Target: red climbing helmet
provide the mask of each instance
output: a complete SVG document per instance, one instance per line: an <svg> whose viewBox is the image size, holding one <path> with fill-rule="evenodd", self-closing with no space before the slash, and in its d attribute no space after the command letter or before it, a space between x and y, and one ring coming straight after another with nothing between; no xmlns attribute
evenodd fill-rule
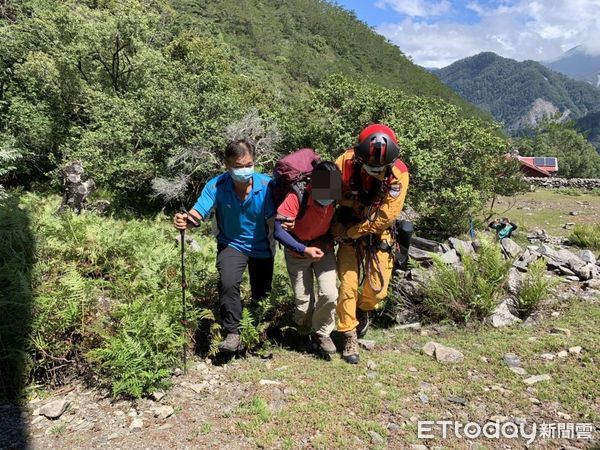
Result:
<svg viewBox="0 0 600 450"><path fill-rule="evenodd" d="M392 129L382 124L372 124L363 129L358 138L358 143L354 148L355 155L362 163L372 167L382 167L393 163L399 157L399 149L396 136Z"/></svg>

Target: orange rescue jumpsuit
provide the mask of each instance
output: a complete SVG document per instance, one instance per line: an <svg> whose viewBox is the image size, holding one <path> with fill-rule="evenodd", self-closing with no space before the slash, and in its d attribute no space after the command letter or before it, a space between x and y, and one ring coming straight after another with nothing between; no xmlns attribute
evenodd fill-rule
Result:
<svg viewBox="0 0 600 450"><path fill-rule="evenodd" d="M343 239L339 246L337 255L338 263L338 275L340 283L337 311L339 332L351 331L357 327L358 323L356 316L357 307L365 311L373 310L386 296L394 264L392 253L378 248L371 253L365 250L357 240L371 234L375 241L383 241L392 244L390 229L402 210L406 196L409 182L408 168L399 160L393 165L390 181L391 188L384 193L375 217L367 218L369 205L363 205L351 193L350 181L353 163L354 149L349 149L336 160L336 164L342 173L342 191L343 198L339 205L343 207L351 207L355 218L359 220L355 225L347 227L338 222L332 229L334 237ZM359 296L359 255L364 259L363 265L367 269L361 294ZM361 181L364 189L368 188L370 176L361 169Z"/></svg>

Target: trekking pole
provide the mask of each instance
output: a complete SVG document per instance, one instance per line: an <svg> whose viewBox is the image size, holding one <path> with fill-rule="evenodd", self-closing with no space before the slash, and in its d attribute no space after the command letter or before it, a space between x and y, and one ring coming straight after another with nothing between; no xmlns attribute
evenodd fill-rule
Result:
<svg viewBox="0 0 600 450"><path fill-rule="evenodd" d="M184 373L186 372L187 360L186 341L185 336L187 327L186 300L186 290L187 286L185 266L185 230L180 230L181 250L181 276L182 298L182 317L181 321L184 328L184 339L182 352L183 364L183 369ZM180 209L180 213L187 214L187 210L183 207Z"/></svg>

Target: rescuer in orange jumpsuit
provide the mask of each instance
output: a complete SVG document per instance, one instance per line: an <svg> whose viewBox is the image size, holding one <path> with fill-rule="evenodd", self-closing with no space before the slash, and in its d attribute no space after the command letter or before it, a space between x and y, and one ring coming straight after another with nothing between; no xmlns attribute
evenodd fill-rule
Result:
<svg viewBox="0 0 600 450"><path fill-rule="evenodd" d="M394 131L385 125L375 124L367 127L360 133L357 145L344 153L335 161L342 173L342 199L336 220L332 229L334 237L340 244L337 255L340 284L337 307L338 331L344 335L343 359L347 362L354 365L359 362L358 337L365 336L369 323L369 314L386 296L394 264L392 252L395 242L392 228L403 207L409 183L409 176L407 166L398 159L399 147ZM362 291L358 293L362 282Z"/></svg>

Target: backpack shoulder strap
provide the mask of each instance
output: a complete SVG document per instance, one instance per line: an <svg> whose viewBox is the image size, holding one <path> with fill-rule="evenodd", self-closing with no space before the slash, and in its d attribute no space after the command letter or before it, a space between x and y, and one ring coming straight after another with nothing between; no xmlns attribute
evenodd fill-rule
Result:
<svg viewBox="0 0 600 450"><path fill-rule="evenodd" d="M298 198L299 204L299 210L295 220L301 220L305 213L307 209L308 201L310 195L306 188L308 182L304 181L300 181L292 184L292 190Z"/></svg>

